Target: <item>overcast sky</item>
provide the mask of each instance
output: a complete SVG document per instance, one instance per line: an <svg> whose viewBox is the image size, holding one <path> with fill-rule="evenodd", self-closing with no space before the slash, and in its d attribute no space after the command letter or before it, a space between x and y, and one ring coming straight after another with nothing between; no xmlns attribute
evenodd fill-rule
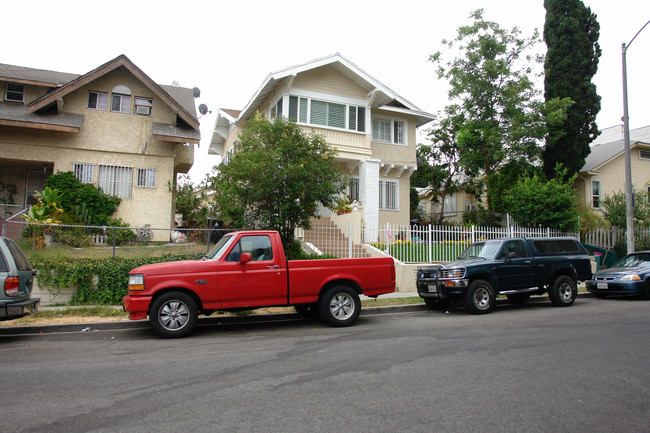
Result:
<svg viewBox="0 0 650 433"><path fill-rule="evenodd" d="M144 0L81 1L55 0L20 1L4 8L0 36L3 42L0 63L84 74L123 53L160 85L176 81L185 87L198 87L202 91L197 103L205 103L213 112L200 118L202 137L200 147L195 153L195 166L191 172L194 179L200 179L220 159L206 156L217 108L243 109L269 73L338 52L385 85L422 109L432 114L442 110L447 103L447 83L436 79L435 65L428 60L430 55L443 49L442 39L453 39L459 26L469 24L469 13L482 6L485 19L497 22L507 30L517 25L528 36L537 27L542 32L545 16L543 0L460 0L449 2L426 0L330 0L326 2L303 0L192 1ZM623 111L622 88L621 43L628 43L650 18L650 0L583 0L597 15L601 28L599 43L603 52L594 82L602 99L602 107L597 120L600 129L620 124ZM634 128L650 125L650 24L636 39L627 52L630 125Z"/></svg>

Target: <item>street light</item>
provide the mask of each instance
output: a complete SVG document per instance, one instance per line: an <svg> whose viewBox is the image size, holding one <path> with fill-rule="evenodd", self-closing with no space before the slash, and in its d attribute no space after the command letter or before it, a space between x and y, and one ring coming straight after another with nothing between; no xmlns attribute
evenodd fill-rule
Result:
<svg viewBox="0 0 650 433"><path fill-rule="evenodd" d="M638 35L650 22L650 20L643 25L643 26L635 35L627 45L623 42L622 47L622 62L623 84L623 94L624 112L623 116L624 128L625 167L625 185L626 207L626 221L627 243L627 254L634 252L635 244L633 213L633 194L631 170L630 134L629 127L628 105L627 82L626 51Z"/></svg>

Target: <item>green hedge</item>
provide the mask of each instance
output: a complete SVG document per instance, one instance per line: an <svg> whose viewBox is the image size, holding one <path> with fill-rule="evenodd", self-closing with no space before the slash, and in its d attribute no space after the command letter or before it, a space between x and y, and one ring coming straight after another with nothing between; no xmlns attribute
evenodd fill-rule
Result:
<svg viewBox="0 0 650 433"><path fill-rule="evenodd" d="M76 258L43 258L36 255L30 259L31 264L38 272L39 285L51 292L55 293L66 287L76 287L71 300L72 305L96 304L101 305L120 305L128 289L128 277L130 270L141 265L164 262L195 259L201 256L193 255L166 255L157 257L135 258L112 258L98 259Z"/></svg>

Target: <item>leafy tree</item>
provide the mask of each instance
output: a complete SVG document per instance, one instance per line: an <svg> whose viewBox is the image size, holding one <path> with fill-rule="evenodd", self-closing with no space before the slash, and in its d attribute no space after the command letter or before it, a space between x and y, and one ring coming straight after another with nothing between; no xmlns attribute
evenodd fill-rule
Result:
<svg viewBox="0 0 650 433"><path fill-rule="evenodd" d="M210 211L203 203L205 199L205 189L202 184L197 187L193 184L189 175L181 175L170 187L175 196L175 207L176 213L181 214L184 221L196 221L201 226L206 226Z"/></svg>
<svg viewBox="0 0 650 433"><path fill-rule="evenodd" d="M577 230L578 226L578 219L577 200L573 186L577 173L564 182L567 169L561 169L558 165L555 177L549 180L535 173L532 177L521 177L504 198L510 214L518 224L530 227L540 226L554 228L569 232Z"/></svg>
<svg viewBox="0 0 650 433"><path fill-rule="evenodd" d="M626 199L624 191L619 191L611 195L606 195L601 201L601 210L603 211L604 217L611 225L622 228L626 228ZM647 192L640 190L634 191L634 202L633 211L634 225L642 227L650 227L650 199Z"/></svg>
<svg viewBox="0 0 650 433"><path fill-rule="evenodd" d="M444 65L440 64L441 52L432 55L431 60L438 63L438 77L447 79L451 87L448 94L452 104L446 107L444 116L433 128L433 140L444 137L441 146L449 148L465 174L472 178L478 177L487 179L509 160L537 161L541 153L540 141L546 134L546 123L563 122L566 109L572 102L568 99L555 99L545 103L541 101L540 92L534 86L534 64L542 62L542 57L533 54L535 46L541 42L536 31L530 38L521 38L521 31L516 28L507 31L494 22L483 20L483 12L480 8L469 16L475 21L470 25L460 27L456 38L452 41L442 41L451 51L458 43L462 55ZM433 147L441 145L435 142ZM490 195L488 190L488 208Z"/></svg>
<svg viewBox="0 0 650 433"><path fill-rule="evenodd" d="M71 171L67 172L59 172L52 175L46 180L45 185L62 193L60 201L61 206L68 216L70 218L87 225L100 226L107 225L109 217L115 213L121 201L118 197L107 195L90 184L81 183L74 175Z"/></svg>
<svg viewBox="0 0 650 433"><path fill-rule="evenodd" d="M543 174L540 167L532 165L526 161L518 160L514 160L505 164L498 172L491 175L488 180L489 200L492 206L493 211L504 214L509 212L505 199L511 187L522 177L531 177L536 174L541 175Z"/></svg>
<svg viewBox="0 0 650 433"><path fill-rule="evenodd" d="M568 169L567 176L571 176L581 169L590 150L589 145L599 134L595 119L600 109L600 97L592 80L597 71L601 50L598 43L599 33L599 24L590 8L585 6L581 0L545 0L546 18L544 29L544 37L547 47L547 53L544 67L545 73L545 99L549 101L555 98L570 98L576 103L567 109L567 119L561 124L550 124L543 155L544 171L549 179L554 175L555 166L558 162Z"/></svg>
<svg viewBox="0 0 650 433"><path fill-rule="evenodd" d="M310 218L316 214L318 201L327 207L332 203L335 195L343 191L345 186L343 174L334 161L336 150L329 146L323 136L313 133L307 134L293 122L282 118L277 118L271 121L265 119L258 112L240 134L237 150L227 164L219 165L219 171L213 179L213 186L216 192L216 207L222 219L232 221L243 227L255 227L278 230L285 247L293 247L294 231L296 227L310 228Z"/></svg>

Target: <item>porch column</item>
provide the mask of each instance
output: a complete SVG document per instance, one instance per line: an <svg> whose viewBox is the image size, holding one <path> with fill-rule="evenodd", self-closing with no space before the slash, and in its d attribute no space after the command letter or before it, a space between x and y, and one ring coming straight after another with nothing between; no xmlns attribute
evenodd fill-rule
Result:
<svg viewBox="0 0 650 433"><path fill-rule="evenodd" d="M363 219L365 226L365 231L364 242L374 242L378 241L379 217L379 173L381 160L370 158L361 161L359 168L359 193L363 208Z"/></svg>

